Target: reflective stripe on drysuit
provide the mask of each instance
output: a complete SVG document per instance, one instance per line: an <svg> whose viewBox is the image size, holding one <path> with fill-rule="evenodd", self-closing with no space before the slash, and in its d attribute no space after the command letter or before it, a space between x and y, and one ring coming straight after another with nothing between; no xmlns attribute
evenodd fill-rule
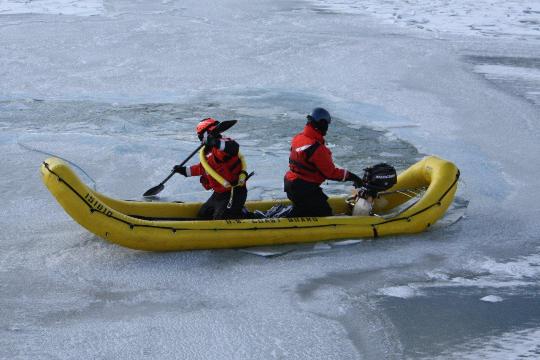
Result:
<svg viewBox="0 0 540 360"><path fill-rule="evenodd" d="M306 125L303 131L294 137L291 144L291 150L289 160L289 166L290 170L285 174L285 180L292 181L299 179L319 185L326 180L345 181L347 174L347 170L336 167L333 161L331 152L325 144L324 137L315 129L311 125Z"/></svg>

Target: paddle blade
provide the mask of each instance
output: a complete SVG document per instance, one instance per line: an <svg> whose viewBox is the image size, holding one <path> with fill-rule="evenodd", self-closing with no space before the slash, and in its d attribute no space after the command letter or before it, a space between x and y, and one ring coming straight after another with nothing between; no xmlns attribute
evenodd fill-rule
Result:
<svg viewBox="0 0 540 360"><path fill-rule="evenodd" d="M145 197L154 196L161 192L164 188L164 184L160 184L146 191L143 195Z"/></svg>
<svg viewBox="0 0 540 360"><path fill-rule="evenodd" d="M221 133L227 130L233 126L237 123L237 120L226 120L221 122L217 125L216 129L213 130L214 133Z"/></svg>

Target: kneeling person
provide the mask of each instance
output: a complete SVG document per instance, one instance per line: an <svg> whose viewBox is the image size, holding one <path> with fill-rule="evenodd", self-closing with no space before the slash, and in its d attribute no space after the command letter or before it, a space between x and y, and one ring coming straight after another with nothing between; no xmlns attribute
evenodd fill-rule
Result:
<svg viewBox="0 0 540 360"><path fill-rule="evenodd" d="M324 180L347 181L352 181L359 186L362 181L358 176L347 170L336 167L333 161L331 152L325 144L325 136L332 118L324 108L316 108L307 117L308 121L302 132L296 135L292 140L289 162L289 171L285 174L284 187L287 197L293 202L293 207L288 217L321 216L332 216L332 210L327 201L327 197L320 186Z"/></svg>
<svg viewBox="0 0 540 360"><path fill-rule="evenodd" d="M206 172L202 164L198 163L190 167L178 166L173 167L175 171L187 177L192 176L199 176L202 186L207 190L213 190L211 197L203 204L198 213L198 217L205 220L212 220L242 218L242 210L247 197L247 189L245 184L233 188L224 186ZM238 183L240 175L243 173L241 160L239 156L239 144L235 141L229 138L225 138L220 134L215 132L217 126L219 122L212 118L208 118L201 121L196 128L197 134L201 142L205 144L204 151L208 165L218 174L230 183L234 185Z"/></svg>

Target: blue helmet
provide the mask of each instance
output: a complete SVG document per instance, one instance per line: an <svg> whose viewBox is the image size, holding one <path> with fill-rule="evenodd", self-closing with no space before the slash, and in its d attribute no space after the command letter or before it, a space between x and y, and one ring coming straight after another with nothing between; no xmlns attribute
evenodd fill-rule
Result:
<svg viewBox="0 0 540 360"><path fill-rule="evenodd" d="M313 109L310 115L307 115L307 118L310 122L317 123L324 121L329 124L331 123L331 116L329 112L323 108L318 107Z"/></svg>
<svg viewBox="0 0 540 360"><path fill-rule="evenodd" d="M327 129L328 131L328 126L331 122L331 116L329 112L323 108L317 107L312 110L311 114L307 115L308 123L312 124L313 127L317 129L321 132L323 136L326 135Z"/></svg>

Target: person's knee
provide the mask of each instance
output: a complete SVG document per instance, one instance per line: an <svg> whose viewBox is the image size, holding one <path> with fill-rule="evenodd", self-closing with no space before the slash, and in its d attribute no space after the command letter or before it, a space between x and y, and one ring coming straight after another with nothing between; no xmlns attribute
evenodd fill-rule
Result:
<svg viewBox="0 0 540 360"><path fill-rule="evenodd" d="M331 216L333 215L333 211L331 207L327 204L327 206L322 209L320 215L317 216Z"/></svg>
<svg viewBox="0 0 540 360"><path fill-rule="evenodd" d="M214 212L213 217L214 220L220 220L237 219L242 218L242 208L230 208L225 207L218 209Z"/></svg>
<svg viewBox="0 0 540 360"><path fill-rule="evenodd" d="M197 218L203 219L206 220L212 219L212 217L213 209L206 203L201 206L197 213Z"/></svg>
<svg viewBox="0 0 540 360"><path fill-rule="evenodd" d="M206 212L201 212L201 211L197 214L197 218L199 219L206 220L212 220L213 218L213 217L212 213Z"/></svg>

